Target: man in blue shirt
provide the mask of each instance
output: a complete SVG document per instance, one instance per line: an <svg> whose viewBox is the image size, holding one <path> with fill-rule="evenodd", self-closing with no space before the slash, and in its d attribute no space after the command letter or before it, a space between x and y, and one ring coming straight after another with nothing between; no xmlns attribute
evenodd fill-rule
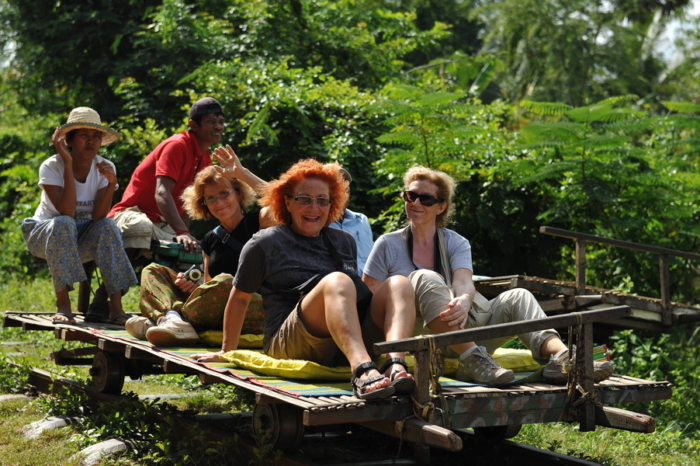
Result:
<svg viewBox="0 0 700 466"><path fill-rule="evenodd" d="M346 204L342 219L331 224L330 227L346 231L352 234L356 241L358 257L357 256L358 273L361 278L365 264L373 245L373 234L367 216L363 214L354 212L347 208ZM353 179L347 170L341 168L340 171L345 180L351 183Z"/></svg>

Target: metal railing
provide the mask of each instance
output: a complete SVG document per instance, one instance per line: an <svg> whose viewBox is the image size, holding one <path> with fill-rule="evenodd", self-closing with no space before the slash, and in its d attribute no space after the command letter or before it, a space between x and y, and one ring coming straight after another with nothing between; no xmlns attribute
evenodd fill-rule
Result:
<svg viewBox="0 0 700 466"><path fill-rule="evenodd" d="M678 257L696 260L700 260L700 255L671 249L625 241L607 238L584 233L575 232L546 226L540 227L540 233L574 239L576 243L576 286L577 294L585 294L586 284L586 242L592 242L659 255L660 293L662 309L662 322L666 327L673 324L669 270L669 256Z"/></svg>

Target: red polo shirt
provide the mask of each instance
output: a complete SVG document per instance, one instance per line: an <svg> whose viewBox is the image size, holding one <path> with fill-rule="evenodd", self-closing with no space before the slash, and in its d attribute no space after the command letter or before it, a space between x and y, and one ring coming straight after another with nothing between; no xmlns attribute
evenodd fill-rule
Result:
<svg viewBox="0 0 700 466"><path fill-rule="evenodd" d="M155 200L156 176L166 176L176 181L172 195L180 215L184 212L183 202L180 197L185 188L192 184L196 174L205 167L212 165L209 151L202 152L195 134L185 131L172 136L161 143L140 163L134 172L124 193L121 201L112 208L108 216L112 217L115 213L128 208L136 206L143 212L156 224L164 221Z"/></svg>

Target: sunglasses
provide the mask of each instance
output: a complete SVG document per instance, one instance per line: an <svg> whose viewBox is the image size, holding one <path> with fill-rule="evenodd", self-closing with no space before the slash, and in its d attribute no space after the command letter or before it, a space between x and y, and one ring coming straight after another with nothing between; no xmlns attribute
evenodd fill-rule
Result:
<svg viewBox="0 0 700 466"><path fill-rule="evenodd" d="M432 195L428 194L419 194L413 191L406 190L399 193L402 199L407 202L412 203L419 199L422 205L428 207L435 205L437 203L443 202L443 200L439 199Z"/></svg>
<svg viewBox="0 0 700 466"><path fill-rule="evenodd" d="M299 196L289 196L303 206L309 206L315 201L319 207L324 207L328 206L331 202L330 198L321 197Z"/></svg>
<svg viewBox="0 0 700 466"><path fill-rule="evenodd" d="M228 190L226 191L222 191L218 193L218 194L214 196L210 196L203 198L202 202L205 206L209 206L213 205L220 200L223 200L227 198L231 195L232 191L233 190Z"/></svg>

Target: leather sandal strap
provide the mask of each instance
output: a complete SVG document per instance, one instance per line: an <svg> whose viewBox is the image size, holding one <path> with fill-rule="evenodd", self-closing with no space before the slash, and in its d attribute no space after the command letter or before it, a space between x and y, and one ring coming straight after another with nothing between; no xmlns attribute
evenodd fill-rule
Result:
<svg viewBox="0 0 700 466"><path fill-rule="evenodd" d="M359 365L358 365L354 372L354 379L355 379L359 380L362 375L368 371L372 369L377 369L377 368L376 364L372 361L368 361Z"/></svg>
<svg viewBox="0 0 700 466"><path fill-rule="evenodd" d="M395 364L398 364L403 366L406 371L408 371L408 364L401 358L397 357L388 358L379 370L379 372L383 374L389 367Z"/></svg>

